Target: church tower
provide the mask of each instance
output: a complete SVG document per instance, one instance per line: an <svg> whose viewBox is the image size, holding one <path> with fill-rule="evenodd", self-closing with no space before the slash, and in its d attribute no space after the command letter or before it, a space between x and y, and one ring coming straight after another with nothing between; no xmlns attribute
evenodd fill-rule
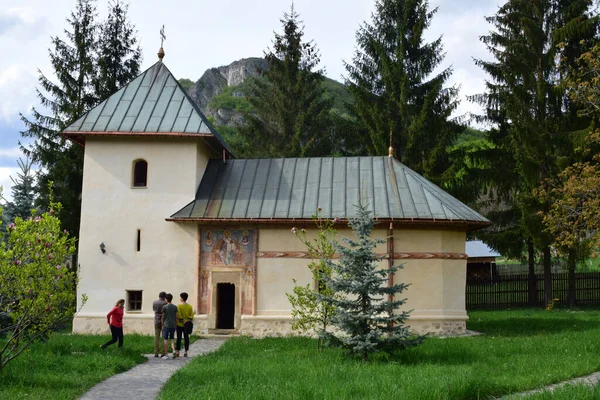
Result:
<svg viewBox="0 0 600 400"><path fill-rule="evenodd" d="M127 297L125 306L129 318L152 309L152 301L158 297L158 290L150 291L146 288L157 288L174 293L177 299L180 292L188 292L192 298L196 296L197 228L196 224L175 224L165 221L165 217L187 204L194 196L210 159L232 158L232 153L205 117L176 80L163 62L160 60L139 76L77 120L63 132L66 137L85 148L79 251L80 277L79 292L87 294L89 301L74 320L74 331L99 332L105 329L105 312L118 298Z"/></svg>

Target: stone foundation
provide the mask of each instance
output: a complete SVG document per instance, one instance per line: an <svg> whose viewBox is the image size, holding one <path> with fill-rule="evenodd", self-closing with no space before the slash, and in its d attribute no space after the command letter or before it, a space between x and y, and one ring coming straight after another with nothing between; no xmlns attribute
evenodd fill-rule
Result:
<svg viewBox="0 0 600 400"><path fill-rule="evenodd" d="M291 328L292 317L283 315L248 316L244 315L241 320L240 334L247 335L259 338L275 336L290 336L296 334Z"/></svg>
<svg viewBox="0 0 600 400"><path fill-rule="evenodd" d="M97 314L88 313L84 314L78 314L73 321L73 333L80 334L84 334L101 335L110 334L110 330L106 318L106 314ZM145 335L154 335L154 314L125 314L123 321L124 334L131 334L135 333ZM207 334L207 315L194 316L194 334Z"/></svg>
<svg viewBox="0 0 600 400"><path fill-rule="evenodd" d="M413 331L420 334L428 334L434 336L445 336L460 335L466 333L466 322L468 319L466 312L421 311L421 312L414 311L411 315L407 322L411 329Z"/></svg>
<svg viewBox="0 0 600 400"><path fill-rule="evenodd" d="M285 315L241 315L240 325L236 327L240 334L258 338L278 336L291 336L296 334L291 328L292 317ZM445 336L460 335L466 333L466 315L425 315L421 313L416 313L408 319L408 324L413 331L420 334L427 334L435 336ZM105 314L94 314L88 313L76 315L73 322L73 333L92 334L110 334ZM148 335L154 335L154 314L125 314L124 319L124 334L136 333ZM196 315L194 319L194 334L202 335L208 333L209 325L209 315Z"/></svg>

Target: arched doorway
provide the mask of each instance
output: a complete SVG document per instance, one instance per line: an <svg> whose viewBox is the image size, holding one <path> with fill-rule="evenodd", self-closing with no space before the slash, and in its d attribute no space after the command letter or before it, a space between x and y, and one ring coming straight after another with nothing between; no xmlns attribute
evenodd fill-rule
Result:
<svg viewBox="0 0 600 400"><path fill-rule="evenodd" d="M235 299L235 285L231 283L217 283L217 314L216 329L234 329Z"/></svg>

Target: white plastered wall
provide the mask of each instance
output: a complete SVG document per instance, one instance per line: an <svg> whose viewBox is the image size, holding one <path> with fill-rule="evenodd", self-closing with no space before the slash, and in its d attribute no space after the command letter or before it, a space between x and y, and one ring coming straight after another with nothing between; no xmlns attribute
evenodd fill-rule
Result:
<svg viewBox="0 0 600 400"><path fill-rule="evenodd" d="M395 264L403 263L405 267L396 274L395 282L411 283L409 287L401 296L409 299L403 309L412 311L408 324L416 332L440 334L463 333L466 328L465 292L466 260L462 259L416 259L396 260ZM257 265L257 316L242 316L241 332L258 336L265 336L275 334L291 334L290 304L285 293L291 293L294 286L292 279L296 279L299 285L305 285L313 280L307 265L310 260L294 258L259 258ZM465 232L438 230L395 230L394 231L394 253L465 253ZM288 229L272 229L260 228L259 252L305 252L307 247ZM385 229L373 230L373 237L385 238L389 232ZM341 241L342 236L354 236L349 229L338 230L337 240ZM387 244L380 244L374 251L380 254L387 253ZM309 228L307 238L314 237L315 231ZM387 267L388 260L381 261L381 268Z"/></svg>
<svg viewBox="0 0 600 400"><path fill-rule="evenodd" d="M417 259L397 260L405 266L396 274L396 281L410 283L410 287L402 294L408 299L404 309L412 311L409 322L410 327L418 332L442 334L451 333L463 333L466 329L467 316L465 299L466 271L466 259L443 259L436 258L432 259ZM394 230L394 252L448 253L464 253L466 236L465 232L437 230Z"/></svg>
<svg viewBox="0 0 600 400"><path fill-rule="evenodd" d="M127 299L127 290L141 290L143 294L142 311L126 312L124 319L124 332L137 332L149 334L153 332L153 318L152 303L163 290L174 294L176 303L181 292L188 292L191 299L197 298L197 225L164 221L193 199L208 160L208 150L202 142L186 139L124 139L88 138L85 147L84 172L79 250L80 278L78 293L88 295L88 301L74 320L73 332L107 333L106 314L120 297ZM147 188L132 188L132 162L141 158L148 162ZM137 229L141 229L141 250L137 251ZM99 246L102 241L106 247L106 254L101 253Z"/></svg>

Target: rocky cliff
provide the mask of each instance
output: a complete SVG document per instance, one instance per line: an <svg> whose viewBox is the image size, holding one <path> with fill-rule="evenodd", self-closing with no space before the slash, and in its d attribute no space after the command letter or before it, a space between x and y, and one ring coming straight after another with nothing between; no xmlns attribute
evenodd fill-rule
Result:
<svg viewBox="0 0 600 400"><path fill-rule="evenodd" d="M210 107L211 100L216 96L222 93L226 88L240 86L249 76L258 76L262 70L267 69L267 62L262 58L246 58L234 62L229 65L208 69L202 76L193 86L189 88L189 94L207 117L213 117L216 125L234 125L241 122L241 113L235 109L223 108L214 108ZM235 93L234 91L233 96L243 96L243 93Z"/></svg>
<svg viewBox="0 0 600 400"><path fill-rule="evenodd" d="M197 82L192 85L188 79L180 79L181 84L189 87L188 92L193 100L197 103L203 113L213 121L216 126L226 126L233 127L243 122L243 113L251 111L252 107L244 96L244 92L247 87L246 79L253 76L257 76L268 67L265 58L246 58L234 62L229 65L208 69ZM342 115L345 111L345 104L351 102L352 100L345 86L334 80L325 77L323 84L325 95L334 100L333 109Z"/></svg>

